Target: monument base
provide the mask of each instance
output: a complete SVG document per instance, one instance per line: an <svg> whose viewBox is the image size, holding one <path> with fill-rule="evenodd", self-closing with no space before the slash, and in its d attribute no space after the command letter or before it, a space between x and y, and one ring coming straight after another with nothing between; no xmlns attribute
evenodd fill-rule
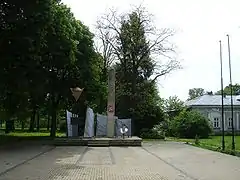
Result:
<svg viewBox="0 0 240 180"><path fill-rule="evenodd" d="M119 146L142 146L142 138L141 138L134 136L132 137L118 138L96 138L55 138L54 143L54 145L59 146L83 146L96 147L100 147Z"/></svg>

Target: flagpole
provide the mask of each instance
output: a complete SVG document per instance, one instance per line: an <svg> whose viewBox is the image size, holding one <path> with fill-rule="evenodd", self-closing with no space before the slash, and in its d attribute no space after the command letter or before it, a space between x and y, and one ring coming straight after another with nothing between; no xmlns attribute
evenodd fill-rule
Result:
<svg viewBox="0 0 240 180"><path fill-rule="evenodd" d="M224 152L225 148L225 136L224 138L225 134L224 125L225 127L224 118L224 99L223 84L223 76L222 61L222 45L221 40L219 41L220 47L220 58L221 74L221 96L222 100L221 98L222 102L222 149Z"/></svg>
<svg viewBox="0 0 240 180"><path fill-rule="evenodd" d="M227 35L228 43L228 48L229 64L229 71L230 83L231 99L231 115L232 131L232 150L235 150L235 144L234 129L234 123L233 116L234 118L233 111L233 92L232 81L232 77L231 64L231 60L230 45L230 40L229 35Z"/></svg>

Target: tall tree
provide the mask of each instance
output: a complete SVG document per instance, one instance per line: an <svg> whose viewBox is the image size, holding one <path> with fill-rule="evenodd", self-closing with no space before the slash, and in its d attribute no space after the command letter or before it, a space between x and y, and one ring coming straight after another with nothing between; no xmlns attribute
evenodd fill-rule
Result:
<svg viewBox="0 0 240 180"><path fill-rule="evenodd" d="M189 94L188 92L189 96L188 100L190 100L201 96L204 95L204 91L205 92L203 88L191 88L193 89L189 89Z"/></svg>
<svg viewBox="0 0 240 180"><path fill-rule="evenodd" d="M62 4L57 4L54 9L54 15L48 31L49 32L46 36L48 46L44 49L43 54L45 54L43 61L46 72L49 75L47 83L48 91L50 95L51 113L52 118L51 121L51 136L55 136L56 128L56 114L62 103L66 102L66 98L72 99L69 88L76 86L84 87L85 89L80 98L79 107L81 116L85 116L87 106L98 106L99 101L98 96L105 92L100 80L101 69L102 63L102 59L95 53L93 45L93 35L86 26L74 18L69 8ZM48 49L52 49L49 54Z"/></svg>
<svg viewBox="0 0 240 180"><path fill-rule="evenodd" d="M0 66L2 70L0 74L1 81L0 85L1 93L0 98L1 114L7 114L12 117L17 116L25 117L22 112L31 112L32 120L30 130L33 130L35 117L41 107L46 105L45 109L50 109L51 121L51 136L55 136L56 131L57 115L59 108L66 108L71 97L70 87L75 86L80 86L85 87L88 93L83 98L81 104L88 104L92 105L98 103L97 91L104 92L104 89L100 79L102 63L102 58L94 52L93 43L93 35L85 25L75 19L69 8L57 0L44 0L40 1L36 0L30 2L25 0L20 2L15 0L0 2L0 10L1 14L0 19L1 23L0 56L1 59Z"/></svg>
<svg viewBox="0 0 240 180"><path fill-rule="evenodd" d="M15 0L11 0L7 1L1 1L0 5L1 17L0 19L1 23L0 55L1 61L0 65L2 70L0 75L1 79L1 84L0 88L2 89L1 94L2 97L1 102L2 108L8 115L8 120L20 113L22 117L23 112L28 110L29 99L32 103L31 109L35 109L36 100L32 100L38 98L42 93L41 92L42 83L41 79L44 79L44 74L39 73L40 67L38 62L40 58L39 51L43 43L42 36L45 32L44 31L45 25L48 20L49 15L48 13L52 2L47 0L39 1L27 1L25 0L20 2Z"/></svg>
<svg viewBox="0 0 240 180"><path fill-rule="evenodd" d="M164 100L164 109L168 118L168 120L171 120L178 115L179 115L179 114L184 108L184 102L181 100L176 96L170 96L169 98Z"/></svg>
<svg viewBox="0 0 240 180"><path fill-rule="evenodd" d="M115 61L116 75L117 79L116 86L117 114L120 117L132 117L134 121L134 125L137 132L135 133L139 134L142 128L151 128L163 118L162 111L158 105L159 98L155 83L158 77L162 76L180 67L177 60L170 57L165 64L161 64L158 58L163 54L165 58L170 53L174 52L173 48L168 42L169 37L173 36L173 31L169 29L156 30L156 28L152 26L152 22L145 10L141 7L135 9L131 12L121 16L118 16L116 12L112 11L107 15L102 17L98 27L101 33L107 31L107 36L100 36L111 48L112 57Z"/></svg>
<svg viewBox="0 0 240 180"><path fill-rule="evenodd" d="M233 85L233 95L239 95L240 93L240 85L236 83L237 84ZM230 89L231 85L229 85L225 87L223 91L225 95L231 95L231 87ZM221 90L220 90L215 93L217 95L221 95Z"/></svg>
<svg viewBox="0 0 240 180"><path fill-rule="evenodd" d="M87 28L81 23L75 19L69 8L62 4L56 3L52 9L53 15L47 30L48 32L45 37L46 39L47 45L42 51L42 65L45 72L48 76L46 84L50 96L51 122L51 136L55 136L56 130L56 122L58 108L60 108L60 103L65 101L65 100L70 94L70 87L75 86L82 86L84 87L86 80L92 78L91 74L86 74L83 76L84 72L89 71L85 63L89 64L92 60L93 55L93 46L92 35ZM82 74L82 68L87 68ZM83 99L82 106L84 102Z"/></svg>
<svg viewBox="0 0 240 180"><path fill-rule="evenodd" d="M165 100L164 107L165 105L165 111L177 111L182 110L184 106L184 102L181 100L176 96L170 96L169 98Z"/></svg>
<svg viewBox="0 0 240 180"><path fill-rule="evenodd" d="M129 13L119 15L116 11L112 10L108 14L104 15L99 19L97 27L99 31L101 43L99 49L103 46L108 48L102 48L102 54L108 54L109 62L115 61L119 61L123 64L126 59L126 55L129 58L138 58L135 60L140 61L135 66L135 68L141 67L140 62L143 62L144 62L145 56L151 56L152 60L152 64L154 65L153 70L154 71L147 75L150 76L152 81L156 81L160 77L165 75L181 67L179 63L175 57L175 49L172 43L170 43L170 39L174 34L174 30L166 28L157 29L154 25L153 21L150 14L142 7L135 8ZM135 43L143 43L144 40L147 46L142 47L138 47L138 49L134 49L138 54L137 50L141 51L141 55L138 57L129 57L134 54L131 54L121 47L130 43L133 45ZM132 30L128 31L130 33L127 41L125 41L123 36L122 31L127 31L127 29L129 19L136 22L131 24L131 27L135 28L135 31L139 31L138 34L133 34L135 32ZM145 37L138 40L135 39L141 36ZM135 36L135 38L131 37L133 35Z"/></svg>
<svg viewBox="0 0 240 180"><path fill-rule="evenodd" d="M101 113L103 109L102 105L104 105L104 109L106 107L106 103L102 103L102 99L106 98L106 84L104 79L102 79L104 63L104 59L103 58L99 53L95 52L93 45L93 39L94 35L90 32L88 28L81 23L82 22L77 21L78 25L78 30L76 34L76 38L77 38L79 42L77 48L76 61L76 65L78 74L76 74L76 82L78 82L80 86L84 87L85 88L86 96L86 101L85 103L92 107L96 111Z"/></svg>

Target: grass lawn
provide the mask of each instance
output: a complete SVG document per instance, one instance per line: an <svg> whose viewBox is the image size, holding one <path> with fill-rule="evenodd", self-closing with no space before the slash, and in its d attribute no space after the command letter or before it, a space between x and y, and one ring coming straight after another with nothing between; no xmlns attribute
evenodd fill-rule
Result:
<svg viewBox="0 0 240 180"><path fill-rule="evenodd" d="M17 131L9 133L10 134L5 134L1 132L0 133L0 146L3 145L14 143L18 141L22 141L35 140L37 141L42 140L47 140L51 139L50 137L50 133L45 131L41 132L33 132L21 131L17 130ZM66 136L64 135L66 134L57 132L56 135L57 137Z"/></svg>
<svg viewBox="0 0 240 180"><path fill-rule="evenodd" d="M206 139L200 139L199 142L200 142L199 146L205 148L215 150L220 150L222 146L222 137L220 136L211 136L210 138ZM226 151L231 151L232 141L232 137L230 136L225 136L225 147ZM171 138L167 138L167 140L179 141L184 142L195 143L195 139L183 139ZM240 152L240 136L235 136L235 147L237 152Z"/></svg>

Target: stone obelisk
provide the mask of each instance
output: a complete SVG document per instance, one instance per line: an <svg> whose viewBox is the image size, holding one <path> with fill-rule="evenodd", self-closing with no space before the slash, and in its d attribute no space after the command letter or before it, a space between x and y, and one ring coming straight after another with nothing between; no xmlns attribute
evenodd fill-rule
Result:
<svg viewBox="0 0 240 180"><path fill-rule="evenodd" d="M108 95L107 112L107 136L110 137L114 137L115 131L115 117L114 119L115 111L115 71L114 69L110 69L109 71L108 78Z"/></svg>

